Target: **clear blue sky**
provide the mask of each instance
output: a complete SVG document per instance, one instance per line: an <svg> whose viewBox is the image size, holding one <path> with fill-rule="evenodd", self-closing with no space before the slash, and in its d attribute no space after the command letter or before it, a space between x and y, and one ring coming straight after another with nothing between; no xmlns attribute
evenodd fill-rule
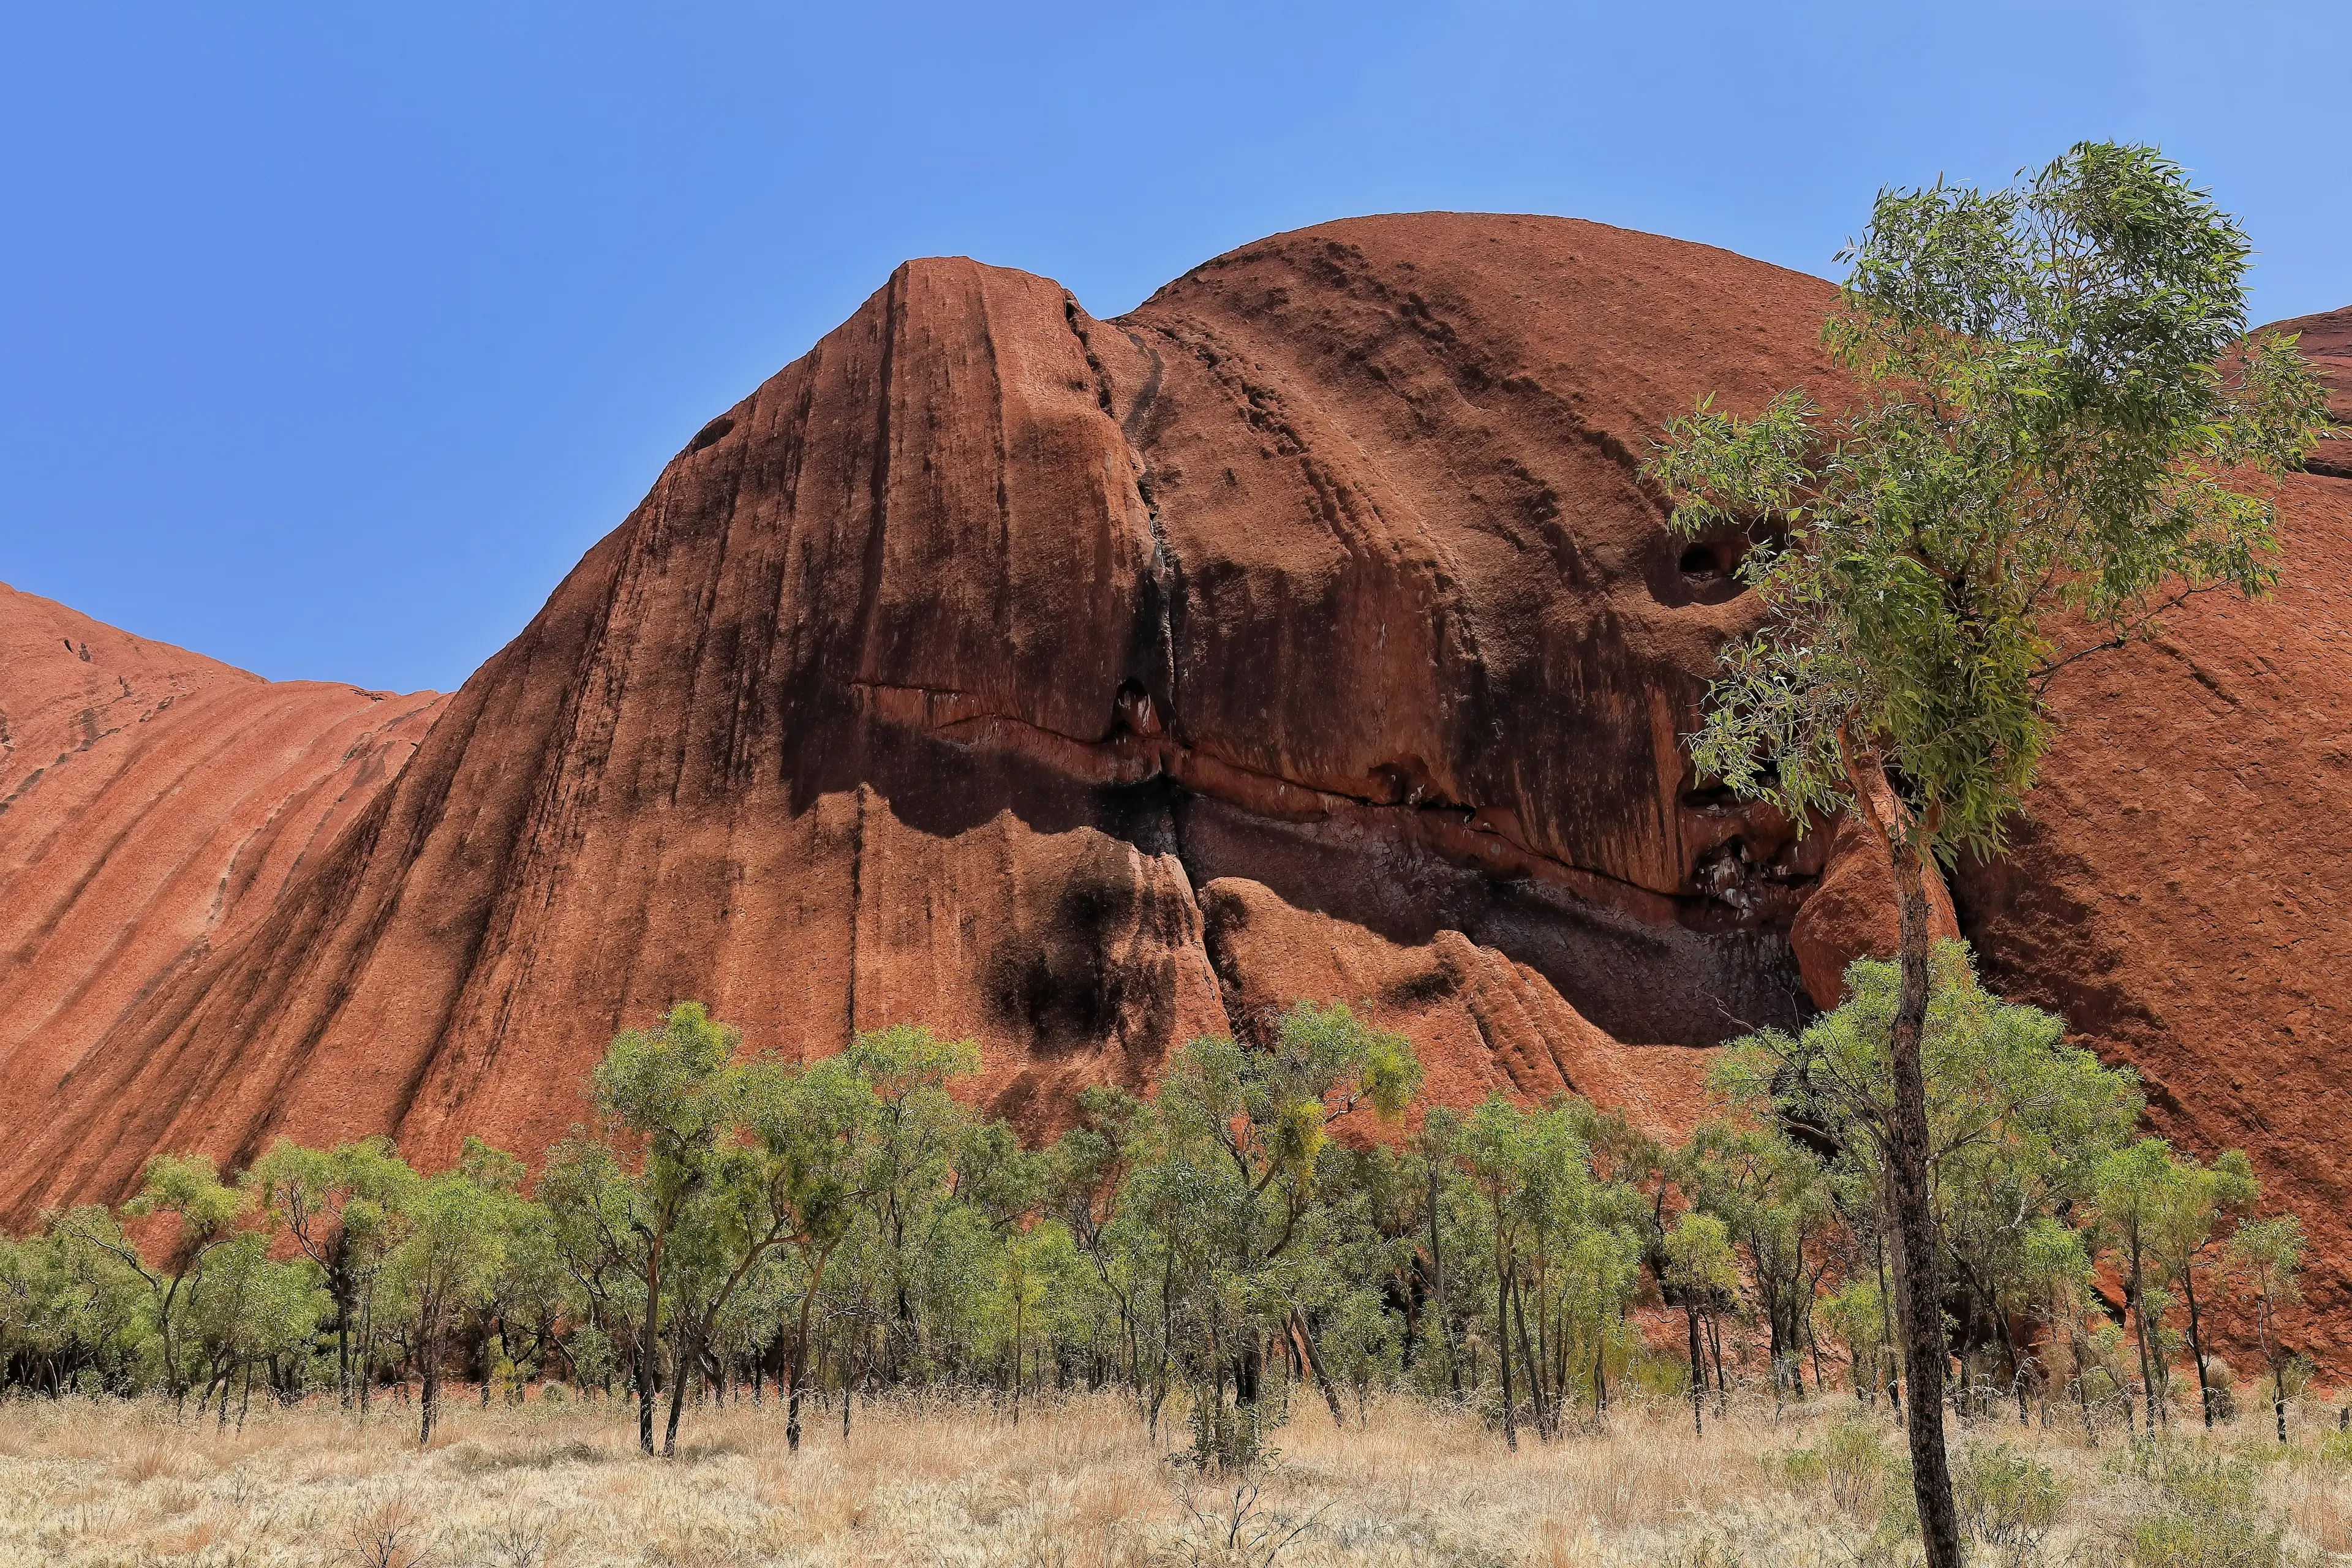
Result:
<svg viewBox="0 0 2352 1568"><path fill-rule="evenodd" d="M1822 273L1880 185L1952 177L1993 184L2086 136L2155 141L2194 169L2255 236L2257 313L2265 320L2352 303L2351 96L2340 76L2344 3L1685 5L1336 4L633 5L153 5L0 0L0 580L269 675L447 689L520 627L583 549L620 520L692 431L845 317L906 256L960 252L1060 279L1097 314L1116 314L1193 263L1264 234L1362 212L1441 208L1568 214L1686 237Z"/></svg>

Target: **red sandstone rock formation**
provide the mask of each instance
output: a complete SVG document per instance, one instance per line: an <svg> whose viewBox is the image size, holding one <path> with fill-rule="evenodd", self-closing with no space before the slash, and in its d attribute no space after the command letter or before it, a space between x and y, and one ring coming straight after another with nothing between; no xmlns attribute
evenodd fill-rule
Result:
<svg viewBox="0 0 2352 1568"><path fill-rule="evenodd" d="M2336 438L2323 443L2305 463L2310 473L2342 479L2352 479L2352 306L2333 311L2282 321L2270 330L2298 334L2298 348L2319 374L2329 393L2329 414L2337 429Z"/></svg>
<svg viewBox="0 0 2352 1568"><path fill-rule="evenodd" d="M0 598L0 706L16 732L2 769L0 1049L12 1089L0 1186L7 1213L121 1189L151 1151L191 1146L240 1160L278 1131L314 1141L389 1130L427 1162L478 1130L534 1153L582 1113L576 1083L613 1031L692 995L742 1026L753 1048L817 1054L862 1027L915 1019L982 1041L984 1101L1040 1131L1092 1080L1147 1085L1173 1045L1304 996L1362 1001L1417 1038L1443 1098L1572 1088L1672 1128L1695 1115L1703 1044L1830 998L1844 958L1890 935L1869 856L1696 787L1682 750L1720 638L1748 624L1729 540L1676 543L1633 471L1662 421L1709 389L1745 408L1793 383L1833 388L1815 335L1828 285L1715 250L1565 220L1427 216L1350 221L1270 239L1198 268L1119 321L1096 321L1050 281L956 259L908 263L850 321L698 435L515 641L438 705L265 682L77 622L37 600ZM1958 878L1956 902L1996 984L2063 1008L2089 1039L2147 1073L2158 1126L2198 1149L2242 1144L2322 1241L2319 1316L2345 1322L2343 1181L2328 1141L2344 1106L2330 1068L2348 960L2344 729L2352 481L2318 475L2286 484L2287 588L2268 605L2201 605L2154 652L2084 667L2059 688L2068 729L2012 860ZM2342 314L2307 322L2307 347L2342 346Z"/></svg>
<svg viewBox="0 0 2352 1568"><path fill-rule="evenodd" d="M1799 984L1783 932L1823 846L1692 788L1680 748L1719 637L1740 622L1726 546L1675 547L1633 472L1658 422L1713 386L1746 405L1826 370L1814 343L1823 284L1705 248L1559 220L1430 216L1358 221L1270 240L1196 269L1121 322L1097 322L1049 281L953 259L909 263L845 325L694 438L634 515L585 558L530 627L451 698L415 757L266 912L72 1045L81 1068L0 1160L0 1185L17 1214L71 1194L117 1191L152 1149L195 1146L238 1159L278 1131L317 1140L390 1128L428 1160L470 1128L537 1150L581 1113L575 1085L611 1032L684 994L705 998L759 1049L831 1050L855 1027L921 1018L984 1042L983 1098L1033 1128L1051 1121L1085 1081L1148 1082L1172 1045L1276 994L1273 971L1214 965L1248 941L1210 942L1197 889L1237 877L1342 948L1444 949L1456 1020L1488 1020L1449 1079L1467 1097L1519 1076L1631 1096L1642 1083L1599 1043L1708 1044L1736 1017L1791 1019Z"/></svg>
<svg viewBox="0 0 2352 1568"><path fill-rule="evenodd" d="M2088 1044L2142 1072L2157 1131L2203 1154L2235 1146L2250 1152L2273 1198L2303 1217L2320 1264L2308 1282L2310 1349L2335 1368L2352 1363L2352 1173L2345 1139L2352 1108L2341 1065L2352 1030L2352 479L2294 476L2280 489L2283 584L2266 603L2202 602L2176 615L2155 645L2071 672L2053 689L2063 728L2010 857L1954 879L1962 921L1995 988L2058 1011Z"/></svg>
<svg viewBox="0 0 2352 1568"><path fill-rule="evenodd" d="M404 763L430 724L439 700L432 693L404 698L319 682L274 683L170 646L142 641L37 597L0 585L0 1114L13 1141L47 1111L61 1080L134 1002L249 927Z"/></svg>

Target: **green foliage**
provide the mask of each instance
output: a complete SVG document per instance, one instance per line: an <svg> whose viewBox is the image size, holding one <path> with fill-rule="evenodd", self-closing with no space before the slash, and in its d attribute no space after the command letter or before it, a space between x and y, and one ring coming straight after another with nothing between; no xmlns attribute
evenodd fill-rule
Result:
<svg viewBox="0 0 2352 1568"><path fill-rule="evenodd" d="M1189 1435L1189 1464L1245 1488L1302 1409L1355 1420L1391 1390L1454 1401L1511 1436L1561 1441L1626 1399L1725 1396L1764 1343L1776 1402L1822 1395L1843 1350L1858 1405L1780 1463L1857 1520L1897 1520L1909 1473L1866 1405L1898 1373L1868 1190L1881 1176L1865 1115L1883 1089L1890 968L1856 965L1849 1004L1796 1037L1756 1037L1725 1058L1717 1111L1675 1145L1572 1099L1528 1106L1499 1093L1465 1112L1413 1106L1411 1047L1351 1008L1301 1005L1244 1039L1196 1039L1177 1051L1155 1100L1097 1088L1056 1142L1034 1150L956 1098L979 1053L910 1026L863 1034L838 1056L803 1065L746 1056L733 1033L691 1005L617 1038L590 1082L596 1120L550 1149L535 1179L514 1156L468 1138L448 1168L420 1175L381 1139L316 1151L280 1142L234 1184L200 1160L160 1159L122 1214L84 1207L0 1248L0 1367L30 1388L159 1389L225 1422L254 1388L287 1400L331 1388L360 1404L388 1379L419 1389L419 1431L429 1442L447 1378L516 1402L562 1379L590 1400L628 1388L648 1447L666 1396L667 1453L697 1399L775 1390L793 1432L813 1395L845 1423L877 1391L914 1387L988 1399L1006 1419L1060 1388L1124 1388L1141 1421ZM2186 1308L2190 1281L2242 1308L2289 1300L2303 1243L2292 1219L2240 1223L2256 1195L2242 1161L2199 1166L2133 1134L2132 1083L2066 1047L2053 1019L1986 995L1957 947L1941 953L1928 1040L1938 1188L1958 1279L2045 1333L2033 1354L2102 1400L2130 1385L2090 1286L2138 1227L2159 1351ZM2013 1556L2032 1547L2057 1503L2045 1471L1994 1444L1961 1455L1960 1504L1978 1538ZM1676 1359L1644 1349L1631 1317L1642 1303L1688 1309L1705 1352ZM2197 1501L2148 1515L2158 1535L2214 1510Z"/></svg>
<svg viewBox="0 0 2352 1568"><path fill-rule="evenodd" d="M1830 1426L1819 1443L1788 1451L1778 1460L1782 1474L1791 1482L1822 1484L1838 1509L1854 1517L1874 1517L1879 1510L1894 1458L1880 1425L1864 1419L1845 1419Z"/></svg>
<svg viewBox="0 0 2352 1568"><path fill-rule="evenodd" d="M1678 1289L1698 1297L1728 1294L1739 1282L1726 1226L1717 1217L1694 1211L1681 1216L1666 1236L1667 1281Z"/></svg>
<svg viewBox="0 0 2352 1568"><path fill-rule="evenodd" d="M2246 236L2172 164L2147 148L2083 142L2018 187L1991 193L1944 185L1882 193L1824 337L1861 388L1853 403L1826 413L1794 391L1748 420L1701 405L1672 426L1648 470L1675 497L1675 526L1687 534L1745 529L1756 542L1741 570L1770 616L1765 630L1729 650L1694 752L1703 772L1803 819L1849 802L1862 757L1885 766L1923 848L1994 853L2051 738L2047 679L2083 650L2151 635L2159 611L2210 588L2260 595L2275 580L2273 506L2249 480L2293 467L2326 429L2323 391L2287 338L2244 339Z"/></svg>
<svg viewBox="0 0 2352 1568"><path fill-rule="evenodd" d="M2141 1496L2124 1530L2132 1568L2273 1568L2288 1561L2284 1523L2269 1516L2263 1505L2259 1468L2227 1453L2181 1442L2140 1440L2116 1469L2141 1483Z"/></svg>
<svg viewBox="0 0 2352 1568"><path fill-rule="evenodd" d="M2148 1137L2105 1152L2096 1169L2093 1199L2098 1216L2116 1241L2151 1405L2151 1424L2164 1417L2172 1355L2165 1323L2176 1303L2187 1309L2186 1342L2195 1357L2206 1425L2217 1417L2200 1327L2197 1272L2222 1237L2223 1223L2251 1213L2260 1189L2243 1153L2225 1151L2210 1168L2177 1156L2164 1141Z"/></svg>
<svg viewBox="0 0 2352 1568"><path fill-rule="evenodd" d="M2006 1563L2022 1563L2037 1560L2042 1544L2057 1522L2064 1494L2054 1470L2032 1457L1997 1441L1974 1440L1964 1444L1954 1468L1955 1499L1964 1530L1973 1539L1996 1550Z"/></svg>
<svg viewBox="0 0 2352 1568"><path fill-rule="evenodd" d="M2092 1244L2080 1231L2111 1163L2129 1149L2143 1103L2134 1077L2064 1043L2063 1021L2033 1008L2003 1002L1979 984L1964 944L1946 942L1936 947L1921 1054L1927 1091L1930 1187L1946 1277L1957 1286L1960 1334L2003 1346L2010 1378L2048 1374L2061 1359L2067 1376L2078 1379L2091 1363L2084 1318L2095 1304L2087 1286ZM1733 1043L1714 1072L1717 1089L1755 1115L1781 1118L1835 1148L1832 1174L1866 1213L1880 1207L1892 1099L1890 1041L1901 980L1896 964L1864 959L1848 968L1848 1000L1794 1036L1769 1029ZM1850 1279L1835 1316L1848 1345L1877 1356L1892 1336L1869 1321L1885 1304L1874 1277ZM2058 1341L2032 1370L2002 1338L2012 1318L2039 1319Z"/></svg>
<svg viewBox="0 0 2352 1568"><path fill-rule="evenodd" d="M1920 1396L1913 1442L1930 1559L1958 1561L1941 1436L1940 1262L2006 1250L2004 1224L1955 1247L1940 1233L1961 1187L1925 1142L1919 1008L1931 988L1926 878L1932 858L1997 854L2053 733L2048 683L2074 659L2153 635L2162 612L2209 590L2260 595L2275 581L2273 510L2262 479L2294 467L2327 429L2323 389L2286 339L2244 340L2246 236L2152 148L2082 142L2011 190L1947 187L1882 191L1864 237L1842 256L1852 267L1823 341L1854 382L1854 396L1826 413L1792 390L1751 419L1717 411L1710 397L1669 428L1644 471L1673 497L1672 527L1688 536L1744 531L1751 545L1740 571L1766 615L1762 630L1727 648L1692 752L1700 773L1778 807L1802 830L1851 805L1890 848L1901 919L1902 1005L1891 1016L1888 1094L1843 1111L1880 1146L1879 1208L1895 1237L1904 1335ZM2011 1364L2000 1259L1962 1280L1966 1316L1995 1329ZM2142 1355L2158 1410L2161 1314L2136 1291ZM2209 1388L2192 1262L2178 1267L2201 1388Z"/></svg>

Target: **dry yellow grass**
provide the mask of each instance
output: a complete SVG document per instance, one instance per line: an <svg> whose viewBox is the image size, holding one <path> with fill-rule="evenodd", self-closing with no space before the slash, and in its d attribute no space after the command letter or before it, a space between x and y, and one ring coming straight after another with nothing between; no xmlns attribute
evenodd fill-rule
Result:
<svg viewBox="0 0 2352 1568"><path fill-rule="evenodd" d="M1904 1561L1904 1547L1878 1539L1875 1505L1840 1509L1825 1483L1790 1479L1778 1456L1813 1441L1852 1405L1734 1412L1695 1439L1685 1406L1620 1412L1604 1433L1523 1445L1516 1457L1474 1418L1398 1400L1337 1432L1318 1405L1301 1405L1253 1494L1188 1477L1117 1400L1081 1398L1026 1410L1017 1426L982 1407L902 1403L859 1410L851 1441L820 1414L799 1457L784 1452L780 1411L740 1405L691 1410L677 1461L641 1459L625 1406L550 1403L482 1410L457 1402L434 1448L420 1452L397 1408L363 1425L331 1407L256 1411L241 1434L148 1405L15 1400L0 1410L0 1568L26 1564L362 1564L374 1568L593 1568L604 1563L709 1568L738 1564L1002 1564L1016 1568L1118 1568L1243 1562L1225 1543L1297 1537L1276 1559L1284 1565L1440 1564L1587 1568L1657 1564L1794 1568ZM2116 1445L2094 1451L2065 1435L1988 1423L1981 1433L2026 1447L2061 1473L2070 1500L2038 1561L2113 1563L2132 1488L2108 1467ZM2302 1559L2352 1549L2352 1475L2299 1446L2293 1461L2264 1466L2265 1487ZM2258 1452L2252 1425L2228 1438Z"/></svg>

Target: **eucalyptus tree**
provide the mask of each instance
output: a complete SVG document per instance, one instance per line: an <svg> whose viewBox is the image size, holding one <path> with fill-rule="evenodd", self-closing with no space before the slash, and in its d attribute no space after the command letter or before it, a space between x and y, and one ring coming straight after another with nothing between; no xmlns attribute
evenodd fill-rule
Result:
<svg viewBox="0 0 2352 1568"><path fill-rule="evenodd" d="M147 1320L152 1311L147 1279L111 1251L81 1245L53 1227L18 1239L0 1237L0 1378L61 1395L87 1372L98 1388L126 1389L134 1384L139 1361L152 1333Z"/></svg>
<svg viewBox="0 0 2352 1568"><path fill-rule="evenodd" d="M1930 1205L1940 1249L1938 1275L1963 1307L1963 1328L2000 1339L2009 1315L2028 1307L2021 1239L2031 1220L2075 1213L2096 1194L2102 1162L2131 1141L2143 1103L2135 1076L2065 1042L2063 1020L2041 1010L2003 1001L1979 983L1966 944L1948 940L1934 949L1930 998L1921 1044L1929 1110ZM1847 1000L1793 1035L1769 1028L1733 1042L1713 1072L1715 1087L1753 1114L1776 1119L1834 1152L1834 1168L1856 1181L1879 1213L1893 1180L1879 1130L1892 1116L1891 1037L1905 980L1895 963L1862 959L1846 971Z"/></svg>
<svg viewBox="0 0 2352 1568"><path fill-rule="evenodd" d="M1578 1288L1609 1279L1612 1251L1592 1247L1594 1184L1591 1160L1571 1110L1562 1102L1526 1110L1496 1093L1472 1111L1456 1146L1461 1174L1475 1195L1495 1280L1496 1323L1506 1446L1517 1445L1512 1349L1516 1338L1518 1366L1539 1436L1548 1439L1560 1431L1570 1315L1559 1308ZM1537 1304L1535 1331L1529 1331L1527 1300L1532 1295Z"/></svg>
<svg viewBox="0 0 2352 1568"><path fill-rule="evenodd" d="M243 1383L237 1400L239 1427L245 1421L256 1368L268 1366L282 1395L299 1394L317 1332L331 1306L319 1267L308 1257L273 1260L266 1233L244 1228L213 1252L207 1268L185 1299L184 1334L190 1356L205 1376L205 1388L196 1404L200 1417L207 1401L217 1398L217 1425L227 1425L232 1389Z"/></svg>
<svg viewBox="0 0 2352 1568"><path fill-rule="evenodd" d="M320 1269L333 1306L339 1398L348 1406L356 1394L364 1409L373 1345L372 1307L376 1280L399 1229L399 1210L417 1178L383 1136L349 1142L326 1150L307 1147L280 1137L242 1177L265 1213ZM355 1377L353 1334L362 1341Z"/></svg>
<svg viewBox="0 0 2352 1568"><path fill-rule="evenodd" d="M1147 1362L1155 1363L1159 1347L1148 1309L1149 1276L1138 1270L1129 1251L1116 1245L1114 1231L1128 1178L1152 1145L1156 1123L1149 1104L1118 1086L1092 1086L1079 1094L1076 1121L1045 1152L1041 1179L1045 1204L1063 1223L1093 1271L1103 1296L1118 1318L1124 1375L1130 1391L1149 1419Z"/></svg>
<svg viewBox="0 0 2352 1568"><path fill-rule="evenodd" d="M955 1186L956 1165L973 1116L950 1095L949 1085L979 1070L979 1048L969 1040L942 1040L927 1028L900 1025L856 1036L846 1053L847 1065L874 1098L874 1110L861 1144L857 1184L871 1221L875 1246L872 1270L880 1310L882 1350L893 1362L916 1349L919 1334L915 1282L930 1229Z"/></svg>
<svg viewBox="0 0 2352 1568"><path fill-rule="evenodd" d="M1223 1463L1255 1452L1263 1345L1270 1335L1288 1331L1297 1341L1339 1420L1339 1401L1299 1300L1328 1289L1331 1280L1316 1258L1331 1217L1318 1178L1318 1163L1335 1126L1397 1119L1419 1086L1422 1070L1409 1040L1369 1024L1346 1006L1301 1003L1272 1021L1258 1038L1201 1037L1190 1041L1172 1059L1157 1098L1157 1157L1136 1169L1122 1205L1137 1222L1121 1232L1156 1255L1160 1268L1163 1331L1171 1344L1183 1336L1202 1455ZM1234 1415L1223 1404L1228 1373L1234 1391Z"/></svg>
<svg viewBox="0 0 2352 1568"><path fill-rule="evenodd" d="M2146 1426L2150 1436L2168 1421L2167 1357L2162 1341L2162 1321L2169 1309L2169 1299L2160 1289L2161 1265L2158 1237L2178 1198L2173 1191L2180 1176L2168 1143L2147 1137L2107 1152L2098 1167L2095 1197L2098 1219L2113 1239L2120 1258L2125 1300L2146 1406Z"/></svg>
<svg viewBox="0 0 2352 1568"><path fill-rule="evenodd" d="M2019 1244L2021 1279L2031 1318L2042 1325L2043 1348L2038 1360L2042 1374L2038 1380L2045 1390L2055 1370L2047 1363L2062 1340L2067 1351L2067 1384L2074 1388L2087 1438L2096 1441L2090 1401L2090 1375L2096 1366L2084 1327L2092 1291L2093 1258L2084 1233L2053 1215L2034 1215L2021 1229Z"/></svg>
<svg viewBox="0 0 2352 1568"><path fill-rule="evenodd" d="M2149 1242L2168 1282L2179 1287L2186 1311L2186 1334L2198 1378L2203 1424L2209 1430L2215 1422L2221 1394L2211 1384L2205 1320L2211 1294L2201 1303L2198 1292L2198 1272L2225 1256L2229 1231L2254 1211L2261 1187L2246 1154L2231 1149L2220 1153L2209 1166L2192 1159L2177 1159L2164 1194L2168 1201L2149 1234Z"/></svg>
<svg viewBox="0 0 2352 1568"><path fill-rule="evenodd" d="M850 1233L865 1192L869 1136L878 1108L874 1085L856 1057L837 1056L801 1068L762 1064L745 1078L740 1113L744 1142L724 1152L719 1213L724 1272L699 1298L682 1332L707 1335L719 1310L771 1250L790 1258L799 1292L786 1368L787 1443L796 1453L802 1437L801 1404L812 1345L812 1324L829 1262ZM683 1387L673 1390L667 1451L673 1451Z"/></svg>
<svg viewBox="0 0 2352 1568"><path fill-rule="evenodd" d="M1682 1152L1680 1180L1694 1205L1724 1220L1736 1248L1746 1256L1745 1278L1767 1326L1769 1363L1776 1405L1786 1391L1803 1392L1800 1351L1811 1343L1811 1309L1831 1255L1823 1244L1837 1220L1827 1174L1816 1155L1796 1144L1768 1121L1718 1118L1697 1127Z"/></svg>
<svg viewBox="0 0 2352 1568"><path fill-rule="evenodd" d="M1939 1289L1919 1044L1929 989L1928 868L1937 858L1995 852L2053 736L2049 683L2070 662L2149 636L2160 613L2206 591L2263 594L2275 578L2273 508L2260 480L2294 466L2326 427L2324 395L2288 338L2245 338L2248 240L2240 226L2151 148L2083 142L2009 190L1944 185L1881 192L1824 336L1854 384L1828 412L1794 391L1746 419L1701 405L1672 426L1646 470L1675 500L1674 527L1687 535L1746 531L1754 544L1740 567L1767 615L1762 631L1729 647L1693 751L1700 771L1803 822L1822 812L1853 809L1888 847L1896 889L1903 984L1893 1028L1891 1117L1874 1133L1885 1146L1897 1303L1913 1386L1906 1420L1928 1568L1958 1568L1961 1552L1942 1433Z"/></svg>
<svg viewBox="0 0 2352 1568"><path fill-rule="evenodd" d="M2203 1424L2210 1428L2215 1420L2218 1395L2210 1382L2204 1329L2205 1307L2197 1295L2197 1271L2225 1251L2222 1226L2253 1211L2260 1185L2244 1153L2227 1150L2210 1167L2176 1154L2165 1140L2147 1138L2111 1151L2098 1167L2095 1197L2098 1217L2114 1232L2122 1257L2126 1299L2136 1319L2136 1338L2148 1395L2150 1429L2168 1417L2168 1357L2163 1327L2177 1289L2187 1310L2186 1339L2197 1372Z"/></svg>
<svg viewBox="0 0 2352 1568"><path fill-rule="evenodd" d="M420 1181L407 1195L403 1210L403 1234L385 1262L385 1283L410 1329L420 1378L419 1445L429 1446L438 1416L442 1375L452 1331L466 1308L487 1289L503 1266L506 1240L521 1201L512 1190L476 1179L461 1168Z"/></svg>
<svg viewBox="0 0 2352 1568"><path fill-rule="evenodd" d="M124 1229L120 1216L97 1205L81 1205L52 1219L53 1231L70 1245L106 1256L132 1272L146 1288L146 1306L154 1333L164 1390L177 1405L185 1400L188 1375L181 1315L189 1295L201 1285L215 1252L236 1240L249 1206L249 1194L221 1181L214 1163L206 1156L161 1154L146 1163L140 1187L121 1212L133 1218L168 1218L173 1222L162 1264L150 1264L136 1239Z"/></svg>
<svg viewBox="0 0 2352 1568"><path fill-rule="evenodd" d="M2300 1223L2293 1215L2284 1215L2265 1220L2241 1223L2228 1243L2231 1260L2241 1272L2252 1297L2258 1342L2270 1383L2277 1441L2286 1443L2286 1378L2289 1362L2278 1331L2277 1315L2281 1306L2300 1300L2299 1278L2305 1242Z"/></svg>
<svg viewBox="0 0 2352 1568"><path fill-rule="evenodd" d="M1664 1237L1665 1282L1675 1291L1685 1314L1690 1386L1695 1434L1703 1435L1703 1408L1708 1381L1703 1351L1702 1322L1711 1323L1738 1288L1738 1270L1728 1227L1720 1217L1693 1208L1681 1214Z"/></svg>
<svg viewBox="0 0 2352 1568"><path fill-rule="evenodd" d="M593 1131L579 1130L551 1149L537 1191L554 1213L557 1235L579 1276L604 1283L608 1271L626 1272L636 1316L628 1329L642 1452L651 1455L667 1306L672 1294L666 1280L673 1242L709 1195L724 1144L732 1138L741 1094L734 1060L740 1037L713 1020L699 1003L674 1005L656 1031L628 1030L615 1037L591 1074L589 1090L598 1124ZM683 1379L686 1368L674 1365L673 1379Z"/></svg>

